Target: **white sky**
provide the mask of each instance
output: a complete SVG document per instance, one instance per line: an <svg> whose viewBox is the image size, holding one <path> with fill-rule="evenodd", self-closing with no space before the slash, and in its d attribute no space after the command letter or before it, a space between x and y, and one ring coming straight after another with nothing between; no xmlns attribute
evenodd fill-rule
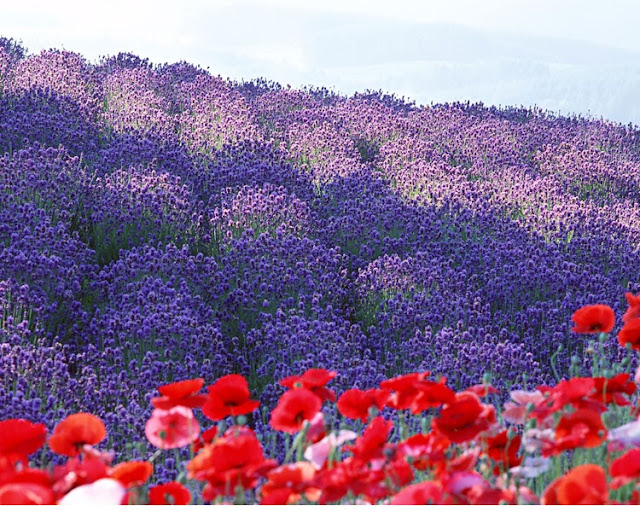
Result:
<svg viewBox="0 0 640 512"><path fill-rule="evenodd" d="M536 105L564 113L576 112L640 125L640 2L633 0L279 0L112 0L105 2L62 0L0 0L0 35L21 40L32 53L51 47L77 51L92 61L126 50L157 63L185 60L209 69L212 73L239 80L263 77L285 84L325 86L346 94L367 89L380 89L413 99L418 103L471 100L500 105Z"/></svg>

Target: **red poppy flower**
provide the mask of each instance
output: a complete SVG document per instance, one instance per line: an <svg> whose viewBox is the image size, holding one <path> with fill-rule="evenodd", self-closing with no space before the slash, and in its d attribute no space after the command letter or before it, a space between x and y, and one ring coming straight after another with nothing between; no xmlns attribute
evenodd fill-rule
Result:
<svg viewBox="0 0 640 512"><path fill-rule="evenodd" d="M479 454L478 450L470 449L452 459L447 460L444 465L440 464L438 465L436 474L441 474L445 469L448 473L453 474L457 472L472 472L477 463Z"/></svg>
<svg viewBox="0 0 640 512"><path fill-rule="evenodd" d="M640 448L635 448L630 450L620 457L616 459L610 464L609 469L610 474L614 479L611 484L612 489L616 489L636 479L640 478Z"/></svg>
<svg viewBox="0 0 640 512"><path fill-rule="evenodd" d="M208 387L208 395L207 400L203 406L202 411L204 415L213 420L218 421L230 416L237 416L247 414L255 410L259 406L259 402L254 400L250 400L250 394L247 380L239 374L232 374L220 378L212 385Z"/></svg>
<svg viewBox="0 0 640 512"><path fill-rule="evenodd" d="M192 408L201 408L207 399L207 395L197 395L204 383L204 379L198 378L199 379L184 380L161 386L158 389L162 396L160 397L154 397L150 400L153 407L160 409L170 409L176 406L182 406Z"/></svg>
<svg viewBox="0 0 640 512"><path fill-rule="evenodd" d="M172 481L161 485L157 485L149 489L149 505L188 505L191 501L191 494L189 490L180 483L176 481Z"/></svg>
<svg viewBox="0 0 640 512"><path fill-rule="evenodd" d="M413 481L414 477L411 465L404 458L397 458L386 462L385 464L378 467L372 467L368 471L363 468L359 471L356 479L350 483L351 492L356 495L362 495L366 501L372 504L386 498L394 493L396 489L402 488Z"/></svg>
<svg viewBox="0 0 640 512"><path fill-rule="evenodd" d="M106 429L102 420L89 413L79 413L70 415L56 425L53 434L48 441L49 446L52 451L58 454L70 456L74 456L81 452L82 448L85 444L94 445L102 441L106 436Z"/></svg>
<svg viewBox="0 0 640 512"><path fill-rule="evenodd" d="M345 448L353 452L355 460L369 461L373 459L383 457L383 451L387 444L389 434L393 428L393 422L390 420L386 420L379 415L371 421L363 433L355 442L355 446Z"/></svg>
<svg viewBox="0 0 640 512"><path fill-rule="evenodd" d="M215 440L218 434L217 426L214 426L200 433L200 437L194 441L193 445L193 449L195 453L202 449L205 445L210 443Z"/></svg>
<svg viewBox="0 0 640 512"><path fill-rule="evenodd" d="M593 378L589 377L576 377L567 381L563 380L552 388L545 386L539 386L537 389L546 395L546 398L538 404L530 416L540 421L544 420L553 413L562 409L567 405L571 405L577 408L590 408L596 411L603 411L607 409L601 402L588 398L592 393L595 388L595 383Z"/></svg>
<svg viewBox="0 0 640 512"><path fill-rule="evenodd" d="M423 471L433 466L446 460L445 452L452 442L447 437L436 431L432 431L426 434L416 434L397 444L397 452L406 458L410 457L412 461L412 465L417 469Z"/></svg>
<svg viewBox="0 0 640 512"><path fill-rule="evenodd" d="M305 420L311 421L314 417L322 408L322 401L315 393L303 388L297 388L288 391L281 397L277 405L272 412L270 426L276 430L292 434L298 432L302 427Z"/></svg>
<svg viewBox="0 0 640 512"><path fill-rule="evenodd" d="M436 408L455 400L456 393L445 385L444 379L439 382L425 381L419 381L414 384L415 388L418 392L410 406L410 410L412 414L418 414L430 408Z"/></svg>
<svg viewBox="0 0 640 512"><path fill-rule="evenodd" d="M508 431L505 430L496 435L486 439L486 452L490 459L495 461L499 464L494 470L494 474L499 474L510 468L520 465L522 461L522 456L518 457L517 453L520 447L522 439L517 435L509 439Z"/></svg>
<svg viewBox="0 0 640 512"><path fill-rule="evenodd" d="M427 481L416 484L414 484L404 488L391 499L390 505L438 505L443 503L443 491L441 486L438 482L432 481Z"/></svg>
<svg viewBox="0 0 640 512"><path fill-rule="evenodd" d="M366 423L368 419L371 407L381 410L384 406L390 394L389 390L375 389L371 389L364 391L356 389L351 389L344 392L337 401L337 407L340 413L344 416L351 419L358 419Z"/></svg>
<svg viewBox="0 0 640 512"><path fill-rule="evenodd" d="M387 402L389 407L399 410L409 409L420 391L416 386L417 383L424 381L426 377L430 375L430 372L425 372L421 373L412 373L392 378L384 381L380 383L380 388L394 392Z"/></svg>
<svg viewBox="0 0 640 512"><path fill-rule="evenodd" d="M325 400L336 401L336 395L334 391L330 390L325 387L337 374L337 372L323 369L310 369L299 376L291 376L281 380L279 383L285 387L292 389L297 388L303 388L311 391L319 397L323 401Z"/></svg>
<svg viewBox="0 0 640 512"><path fill-rule="evenodd" d="M149 442L156 447L163 449L181 448L188 445L197 439L200 431L200 426L191 409L183 406L176 406L168 410L160 409L154 409L151 417L147 422L145 426L145 434Z"/></svg>
<svg viewBox="0 0 640 512"><path fill-rule="evenodd" d="M273 469L267 474L267 481L261 486L261 505L281 505L297 503L301 498L303 493L307 494L311 493L314 496L307 496L313 500L319 498L319 491L313 487L316 471L312 464L308 462L297 462L291 464L283 465Z"/></svg>
<svg viewBox="0 0 640 512"><path fill-rule="evenodd" d="M336 462L333 466L318 473L318 477L316 481L317 486L322 492L318 501L319 505L323 505L340 500L351 490L351 484L356 481L361 473L361 465L356 466L352 463L354 459L350 458L343 461Z"/></svg>
<svg viewBox="0 0 640 512"><path fill-rule="evenodd" d="M600 466L593 464L587 464L576 467L568 473L552 482L544 492L541 501L541 505L601 505L607 503L608 493L608 489L605 471Z"/></svg>
<svg viewBox="0 0 640 512"><path fill-rule="evenodd" d="M483 405L475 394L463 392L457 394L454 401L443 406L440 417L433 419L433 425L436 429L455 443L461 443L472 440L481 432L487 429L496 421L494 406Z"/></svg>
<svg viewBox="0 0 640 512"><path fill-rule="evenodd" d="M231 429L213 443L205 446L187 465L188 477L207 481L208 485L203 495L204 499L208 501L218 496L234 495L238 486L246 490L254 488L258 483L258 478L277 465L276 460L265 460L261 444L252 431L246 429Z"/></svg>
<svg viewBox="0 0 640 512"><path fill-rule="evenodd" d="M6 457L13 463L20 461L26 462L27 457L42 447L46 439L46 429L45 425L40 423L36 424L24 419L9 419L0 422L0 457Z"/></svg>
<svg viewBox="0 0 640 512"><path fill-rule="evenodd" d="M608 379L601 377L594 378L594 383L595 389L589 398L608 404L612 402L619 406L625 406L630 405L630 401L623 395L633 395L637 388L636 384L631 380L630 374L622 373Z"/></svg>
<svg viewBox="0 0 640 512"><path fill-rule="evenodd" d="M8 459L0 459L0 485L11 483L29 483L38 484L50 488L53 482L52 476L50 472L42 469L27 467L23 467L18 470L13 464L9 463ZM2 462L3 460L8 463L6 465Z"/></svg>
<svg viewBox="0 0 640 512"><path fill-rule="evenodd" d="M629 305L629 306L622 318L623 323L627 323L636 318L640 318L640 294L635 296L629 292L625 293L625 297Z"/></svg>
<svg viewBox="0 0 640 512"><path fill-rule="evenodd" d="M580 409L571 414L562 417L555 428L554 445L542 448L542 455L546 457L559 454L563 451L579 447L590 448L599 446L606 441L608 432L602 421L600 414L592 410L586 409Z"/></svg>
<svg viewBox="0 0 640 512"><path fill-rule="evenodd" d="M625 324L618 334L618 338L619 344L626 347L627 343L631 344L631 349L640 351L640 318L633 318Z"/></svg>
<svg viewBox="0 0 640 512"><path fill-rule="evenodd" d="M478 473L474 471L455 471L442 474L439 479L443 486L447 500L445 504L470 504L467 494L474 488L478 490L492 489L491 484L487 481Z"/></svg>
<svg viewBox="0 0 640 512"><path fill-rule="evenodd" d="M576 325L572 328L572 332L584 334L604 332L608 333L613 329L615 322L615 314L612 308L606 305L600 304L588 305L577 310L572 316L572 320Z"/></svg>
<svg viewBox="0 0 640 512"><path fill-rule="evenodd" d="M153 472L153 465L146 461L127 461L110 468L109 473L109 477L119 481L125 488L142 485L149 479Z"/></svg>
<svg viewBox="0 0 640 512"><path fill-rule="evenodd" d="M97 458L93 458L81 460L78 456L70 459L63 465L54 467L52 479L53 483L52 488L58 499L62 498L65 495L73 488L92 483L100 479L107 477L108 467L103 461Z"/></svg>
<svg viewBox="0 0 640 512"><path fill-rule="evenodd" d="M470 392L476 394L480 398L486 397L490 394L498 394L501 392L497 388L491 385L477 384L466 389L465 392Z"/></svg>
<svg viewBox="0 0 640 512"><path fill-rule="evenodd" d="M0 484L0 505L52 505L56 504L55 496L52 490L48 487L39 484L26 482L18 482L16 483Z"/></svg>
<svg viewBox="0 0 640 512"><path fill-rule="evenodd" d="M489 488L482 486L474 486L465 494L471 505L517 505L517 500L515 494L512 490L497 488Z"/></svg>
<svg viewBox="0 0 640 512"><path fill-rule="evenodd" d="M52 479L51 474L47 471L39 469L23 467L17 472L14 465L7 459L0 458L0 505L19 504L55 504L55 494L52 489Z"/></svg>

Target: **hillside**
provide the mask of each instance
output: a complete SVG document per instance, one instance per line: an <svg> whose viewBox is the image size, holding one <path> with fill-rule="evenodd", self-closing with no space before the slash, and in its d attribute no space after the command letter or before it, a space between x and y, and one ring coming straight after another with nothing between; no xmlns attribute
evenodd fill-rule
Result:
<svg viewBox="0 0 640 512"><path fill-rule="evenodd" d="M571 315L584 304L608 303L620 319L626 308L625 292L640 294L640 131L637 127L580 118L557 117L537 109L497 109L469 103L421 106L375 91L344 97L323 88L291 89L263 80L233 83L185 63L155 65L134 55L122 54L93 63L74 53L57 49L29 55L11 41L1 40L0 55L0 406L4 415L42 422L50 429L71 412L86 411L103 418L109 433L108 447L131 457L146 455L143 449L126 444L141 442L154 388L169 382L200 377L208 384L228 373L245 375L256 398L266 407L274 407L282 391L274 382L312 368L335 369L334 390L375 388L382 380L410 371L446 375L452 389L462 389L487 379L503 392L495 400L503 401L509 389L556 383L578 364L586 375L594 363L584 337L571 333ZM621 362L629 353L611 336L598 347L604 361ZM251 420L257 432L266 432L266 418L257 411ZM174 478L170 465L156 468L158 478ZM625 366L632 372L637 360L626 357Z"/></svg>

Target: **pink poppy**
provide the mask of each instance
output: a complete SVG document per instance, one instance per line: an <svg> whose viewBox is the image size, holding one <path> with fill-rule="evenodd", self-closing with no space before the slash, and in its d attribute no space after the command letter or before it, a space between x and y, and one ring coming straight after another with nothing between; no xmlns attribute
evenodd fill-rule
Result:
<svg viewBox="0 0 640 512"><path fill-rule="evenodd" d="M508 402L504 404L504 409L502 415L503 419L508 422L514 424L524 424L528 404L531 403L535 406L542 402L544 398L543 394L539 391L528 392L523 390L515 390L510 392L510 395L513 402Z"/></svg>
<svg viewBox="0 0 640 512"><path fill-rule="evenodd" d="M521 465L509 469L509 473L526 478L534 478L546 472L550 469L550 459L545 457L525 457Z"/></svg>
<svg viewBox="0 0 640 512"><path fill-rule="evenodd" d="M158 448L165 449L180 448L188 445L197 439L200 431L200 426L191 409L184 406L177 406L167 410L159 409L154 410L151 417L147 422L145 428L145 434L150 443Z"/></svg>
<svg viewBox="0 0 640 512"><path fill-rule="evenodd" d="M354 440L358 437L356 433L348 430L340 430L337 435L332 432L318 442L307 447L304 453L304 458L311 462L315 468L319 470L324 464L328 458L331 450L336 448L348 441Z"/></svg>
<svg viewBox="0 0 640 512"><path fill-rule="evenodd" d="M523 435L522 445L527 453L534 453L538 450L553 444L555 433L552 428L541 429L533 428L525 431Z"/></svg>

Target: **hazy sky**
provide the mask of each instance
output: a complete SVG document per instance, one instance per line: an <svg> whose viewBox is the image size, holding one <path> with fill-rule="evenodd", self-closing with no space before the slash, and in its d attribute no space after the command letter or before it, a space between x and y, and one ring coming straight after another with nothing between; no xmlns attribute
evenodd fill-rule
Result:
<svg viewBox="0 0 640 512"><path fill-rule="evenodd" d="M564 113L576 112L640 125L640 3L636 0L327 0L320 1L300 0L111 0L107 2L75 1L0 0L0 35L20 39L31 52L54 47L77 51L92 61L126 50L157 63L185 60L209 69L212 73L238 80L262 77L285 84L326 86L344 94L371 89L393 92L421 103L470 100L499 105L535 105Z"/></svg>

